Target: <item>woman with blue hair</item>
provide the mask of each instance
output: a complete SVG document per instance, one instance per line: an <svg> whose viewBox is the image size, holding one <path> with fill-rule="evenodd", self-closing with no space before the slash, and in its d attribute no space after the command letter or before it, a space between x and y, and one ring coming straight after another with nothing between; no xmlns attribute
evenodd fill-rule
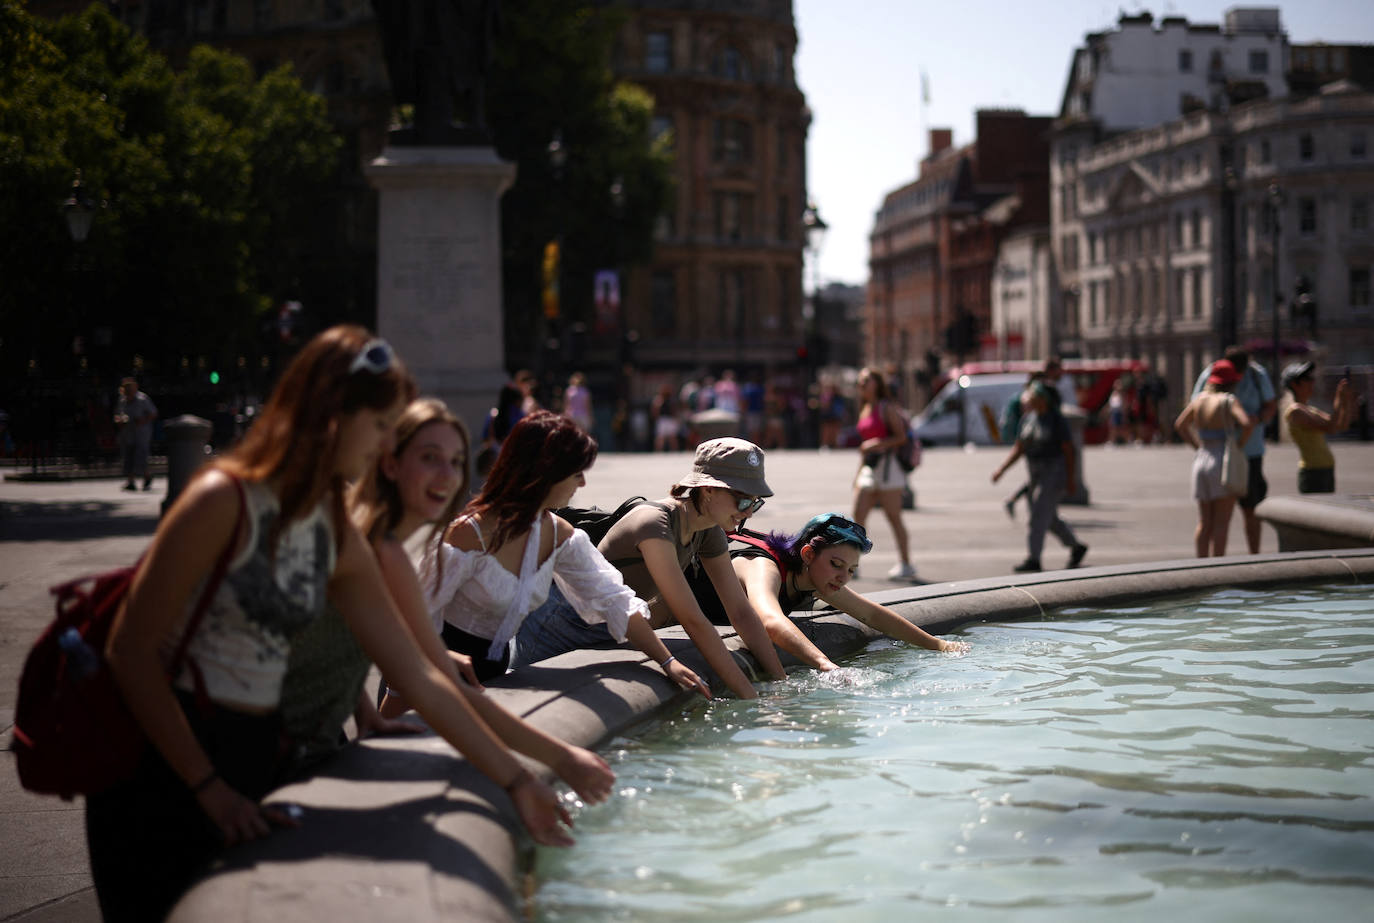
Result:
<svg viewBox="0 0 1374 923"><path fill-rule="evenodd" d="M773 643L803 663L825 672L838 668L788 617L794 610L809 610L817 600L892 638L935 651L961 653L969 649L967 642L942 640L927 633L891 609L878 604L857 593L847 586L858 570L859 558L873 547L863 527L835 512L812 517L798 533L736 531L730 538L746 546L731 550L731 562L735 573ZM719 601L703 589L702 607L713 620L724 616Z"/></svg>

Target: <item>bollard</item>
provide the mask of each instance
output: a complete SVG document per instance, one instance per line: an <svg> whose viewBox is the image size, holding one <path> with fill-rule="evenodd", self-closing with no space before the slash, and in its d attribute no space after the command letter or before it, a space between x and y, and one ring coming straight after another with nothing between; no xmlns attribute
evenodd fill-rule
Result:
<svg viewBox="0 0 1374 923"><path fill-rule="evenodd" d="M167 421L163 425L167 447L167 493L161 505L161 513L164 515L206 458L208 441L214 428L209 421L193 415L186 414Z"/></svg>
<svg viewBox="0 0 1374 923"><path fill-rule="evenodd" d="M1090 505L1090 496L1086 483L1083 448L1087 416L1082 410L1076 407L1067 406L1063 408L1063 415L1071 431L1075 464L1076 482L1076 491L1072 494L1066 495L1061 502L1074 505Z"/></svg>

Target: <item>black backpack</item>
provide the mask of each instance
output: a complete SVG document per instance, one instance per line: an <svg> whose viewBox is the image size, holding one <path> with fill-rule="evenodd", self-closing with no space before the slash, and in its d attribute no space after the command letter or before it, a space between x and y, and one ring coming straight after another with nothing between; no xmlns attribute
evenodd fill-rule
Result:
<svg viewBox="0 0 1374 923"><path fill-rule="evenodd" d="M648 502L644 496L635 496L624 501L614 510L609 512L596 507L588 508L567 507L556 509L554 513L576 527L587 533L593 545L598 545L614 524L618 522L634 508L643 503Z"/></svg>

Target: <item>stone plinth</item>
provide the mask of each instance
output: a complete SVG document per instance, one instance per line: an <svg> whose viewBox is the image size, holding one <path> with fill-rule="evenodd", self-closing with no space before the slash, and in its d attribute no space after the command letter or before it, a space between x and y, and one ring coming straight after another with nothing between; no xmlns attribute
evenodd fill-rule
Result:
<svg viewBox="0 0 1374 923"><path fill-rule="evenodd" d="M388 147L365 171L379 193L378 268L378 332L395 347L417 379L423 394L442 398L478 437L482 422L507 374L504 366L503 311L500 248L500 195L514 182L515 165L499 160L492 148L446 147Z"/></svg>
<svg viewBox="0 0 1374 923"><path fill-rule="evenodd" d="M1306 494L1308 495L1269 497L1255 509L1259 518L1275 528L1280 552L1345 548L1374 547L1374 496L1341 494Z"/></svg>

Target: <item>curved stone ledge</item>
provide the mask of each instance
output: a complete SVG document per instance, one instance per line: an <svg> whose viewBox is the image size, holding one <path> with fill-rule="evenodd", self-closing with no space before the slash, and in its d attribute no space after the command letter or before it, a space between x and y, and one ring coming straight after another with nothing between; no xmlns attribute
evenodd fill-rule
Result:
<svg viewBox="0 0 1374 923"><path fill-rule="evenodd" d="M1361 495L1307 494L1296 496L1277 496L1266 499L1255 509L1259 518L1274 527L1281 552L1360 547L1374 547L1374 497Z"/></svg>
<svg viewBox="0 0 1374 923"><path fill-rule="evenodd" d="M528 847L506 796L434 735L365 741L347 748L310 780L281 789L268 800L293 802L304 807L303 825L230 852L221 867L193 888L173 912L172 921L417 921L512 921L520 919L520 882ZM1052 572L1014 579L990 579L890 590L871 596L929 630L943 632L969 622L1037 617L1050 610L1084 606L1104 606L1215 588L1322 582L1374 583L1374 550L1370 549L1159 562L1144 565ZM574 744L594 747L664 709L680 706L690 699L637 651L617 649L576 651L526 668L490 686L489 694L542 729ZM878 634L839 613L819 613L798 619L802 627L831 657L842 657L861 648ZM710 675L682 630L661 632L670 649L697 671ZM745 661L738 639L727 633L727 644Z"/></svg>

